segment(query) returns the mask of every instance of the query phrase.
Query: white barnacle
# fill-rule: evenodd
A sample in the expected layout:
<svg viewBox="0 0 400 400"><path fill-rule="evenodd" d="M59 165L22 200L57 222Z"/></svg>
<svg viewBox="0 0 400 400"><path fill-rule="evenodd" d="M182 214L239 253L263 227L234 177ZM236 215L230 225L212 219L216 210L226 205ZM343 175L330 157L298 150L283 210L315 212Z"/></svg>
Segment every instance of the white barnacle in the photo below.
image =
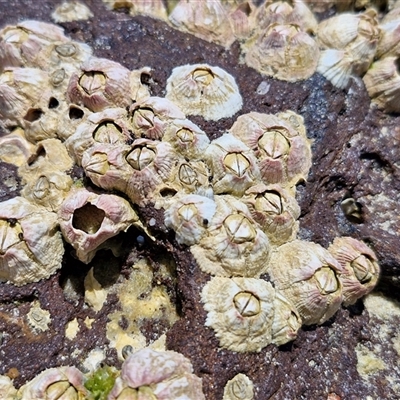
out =
<svg viewBox="0 0 400 400"><path fill-rule="evenodd" d="M215 194L230 194L241 197L247 189L254 184L259 182L260 178L260 173L258 168L256 159L252 151L240 140L230 134L226 134L211 142L206 151L204 157L210 169L212 176L212 185Z"/></svg>
<svg viewBox="0 0 400 400"><path fill-rule="evenodd" d="M48 278L60 268L64 251L64 247L57 220L56 214L36 205L21 197L17 197L1 203L0 210L0 280L9 282L18 286Z"/></svg>
<svg viewBox="0 0 400 400"><path fill-rule="evenodd" d="M203 117L207 120L218 120L222 118L227 118L232 116L242 108L242 98L234 78L221 68L204 64L195 64L176 67L167 81L167 91L166 98L177 104L182 111L187 115L199 115Z"/></svg>
<svg viewBox="0 0 400 400"><path fill-rule="evenodd" d="M379 278L380 268L375 254L372 249L368 247L365 243L350 237L339 237L334 239L333 243L329 246L328 250L338 261L343 269L343 272L340 277L343 287L343 304L346 306L353 304L360 298L369 293L376 285Z"/></svg>
<svg viewBox="0 0 400 400"><path fill-rule="evenodd" d="M214 215L216 208L215 202L210 198L194 194L184 195L180 195L176 194L165 208L165 225L175 231L177 243L185 244L189 246L199 242L201 238L205 233L209 223Z"/></svg>
<svg viewBox="0 0 400 400"><path fill-rule="evenodd" d="M226 383L224 390L223 400L252 400L254 397L254 387L253 383L245 374L239 373Z"/></svg>
<svg viewBox="0 0 400 400"><path fill-rule="evenodd" d="M336 259L326 250L321 246L315 243L297 240L279 246L272 254L268 268L268 272L276 288L294 305L301 317L304 325L321 324L333 316L340 306L342 301L342 284L340 279L343 269Z"/></svg>
<svg viewBox="0 0 400 400"><path fill-rule="evenodd" d="M268 237L262 231L252 217L247 207L240 201L231 196L216 196L215 200L217 207L216 211L208 226L206 233L198 244L193 245L190 249L194 256L200 268L205 272L219 276L234 276L257 277L267 268L270 250Z"/></svg>

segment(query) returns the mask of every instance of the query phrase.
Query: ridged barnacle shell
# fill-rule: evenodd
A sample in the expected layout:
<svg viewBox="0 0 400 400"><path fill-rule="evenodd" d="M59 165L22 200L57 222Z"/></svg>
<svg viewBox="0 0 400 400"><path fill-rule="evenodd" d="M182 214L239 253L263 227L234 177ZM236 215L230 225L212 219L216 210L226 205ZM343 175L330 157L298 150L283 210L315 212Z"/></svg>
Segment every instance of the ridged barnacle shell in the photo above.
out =
<svg viewBox="0 0 400 400"><path fill-rule="evenodd" d="M127 115L127 111L122 108L110 108L103 111L88 115L87 118L78 125L74 133L65 140L65 145L71 155L75 160L78 165L81 165L83 153L96 143L118 144L122 145L127 143L132 140L131 131L132 128Z"/></svg>
<svg viewBox="0 0 400 400"><path fill-rule="evenodd" d="M308 325L315 324L321 324L330 318L340 307L342 300L342 284L340 279L343 269L333 256L321 246L315 243L297 240L279 246L272 254L268 268L268 272L277 290L281 292L296 308L302 319L304 324Z"/></svg>
<svg viewBox="0 0 400 400"><path fill-rule="evenodd" d="M193 245L190 249L202 271L219 276L234 276L257 277L267 268L269 258L270 248L268 237L262 231L252 217L248 209L242 202L231 196L215 196L215 200L217 207L214 216L209 223L206 233L198 244Z"/></svg>
<svg viewBox="0 0 400 400"><path fill-rule="evenodd" d="M234 36L239 39L244 39L248 37L251 33L254 26L254 11L255 7L252 1L244 1L237 4L234 2L228 4L228 12L229 10L228 18L232 28Z"/></svg>
<svg viewBox="0 0 400 400"><path fill-rule="evenodd" d="M376 285L379 278L380 268L375 253L364 243L350 237L339 237L334 239L333 243L329 246L328 250L338 261L342 267L343 271L340 277L343 287L343 304L346 306L353 304L360 298L369 293Z"/></svg>
<svg viewBox="0 0 400 400"><path fill-rule="evenodd" d="M6 127L13 126L20 126L24 127L24 122L36 118L41 111L40 106L47 103L51 97L51 91L48 82L48 76L47 72L33 68L9 68L0 75L0 117Z"/></svg>
<svg viewBox="0 0 400 400"><path fill-rule="evenodd" d="M167 128L175 119L185 119L185 114L173 103L165 98L157 97L149 97L141 101L136 102L130 107L131 120L133 131L136 137L144 137L149 139L158 140L162 139Z"/></svg>
<svg viewBox="0 0 400 400"><path fill-rule="evenodd" d="M376 17L376 10L370 9L361 14L355 14L347 13L338 15L321 22L318 27L318 41L322 50L317 70L339 88L343 88L347 86L351 76L355 75L360 76L366 72L371 64L375 55L380 35L380 31Z"/></svg>
<svg viewBox="0 0 400 400"><path fill-rule="evenodd" d="M254 37L244 44L243 49L246 53L244 58L247 65L257 70L261 73L282 80L292 82L309 78L316 70L318 62L319 54L318 46L314 39L305 32L301 30L299 26L294 24L272 24L265 30L261 31Z"/></svg>
<svg viewBox="0 0 400 400"><path fill-rule="evenodd" d="M106 59L93 57L85 61L81 66L81 71L72 75L69 82L67 96L68 100L79 105L83 105L94 112L98 112L110 107L119 107L124 108L130 106L132 102L131 91L130 71L119 63Z"/></svg>
<svg viewBox="0 0 400 400"><path fill-rule="evenodd" d="M272 23L285 24L296 24L304 31L308 33L315 33L317 29L318 23L314 15L305 3L301 0L295 0L290 2L282 1L267 1L257 9L256 17L257 25L261 30L267 29Z"/></svg>
<svg viewBox="0 0 400 400"><path fill-rule="evenodd" d="M202 158L210 142L209 138L204 131L203 131L196 125L188 119L182 120L172 120L168 127L163 138L163 141L169 142L175 150L188 160L198 160Z"/></svg>
<svg viewBox="0 0 400 400"><path fill-rule="evenodd" d="M202 383L200 378L193 374L193 369L190 361L181 354L173 351L160 352L145 348L129 355L123 363L120 376L116 381L115 385L109 395L108 400L137 399L174 399L197 400L205 400L202 390Z"/></svg>
<svg viewBox="0 0 400 400"><path fill-rule="evenodd" d="M177 104L182 111L187 115L200 115L207 120L218 120L222 118L227 118L232 116L242 108L242 98L234 78L221 68L204 64L195 64L176 67L167 81L166 98Z"/></svg>
<svg viewBox="0 0 400 400"><path fill-rule="evenodd" d="M204 0L200 2L193 0L181 0L175 7L169 16L170 23L176 28L184 32L190 33L199 38L228 47L234 42L235 38L232 28L229 22L227 9L222 4L220 0Z"/></svg>
<svg viewBox="0 0 400 400"><path fill-rule="evenodd" d="M17 395L19 400L49 400L54 399L77 400L82 400L90 398L87 390L84 385L85 377L76 367L60 367L47 369L20 388Z"/></svg>
<svg viewBox="0 0 400 400"><path fill-rule="evenodd" d="M60 268L64 252L64 248L61 234L58 229L58 224L56 215L39 206L33 204L21 197L17 197L1 203L0 212L0 280L9 282L18 286L48 278Z"/></svg>
<svg viewBox="0 0 400 400"><path fill-rule="evenodd" d="M267 235L271 243L275 245L280 245L284 243L295 239L298 230L299 224L297 220L300 215L300 208L294 196L279 185L266 185L262 183L251 187L245 192L242 200L249 209L252 216L258 223L262 229Z"/></svg>
<svg viewBox="0 0 400 400"><path fill-rule="evenodd" d="M81 123L85 121L92 112L85 107L80 106L73 104L68 104L64 103L66 104L61 104L63 111L59 117L57 131L57 136L60 140L64 141L74 134L77 128Z"/></svg>
<svg viewBox="0 0 400 400"><path fill-rule="evenodd" d="M86 20L94 16L93 14L87 6L77 0L73 0L71 1L65 1L56 7L55 11L51 15L52 19L57 23L64 22L68 22L82 20Z"/></svg>
<svg viewBox="0 0 400 400"><path fill-rule="evenodd" d="M30 156L34 153L35 147L34 145L26 140L23 129L17 128L12 131L4 136L0 136L0 161L5 162L18 166L18 167L26 163Z"/></svg>
<svg viewBox="0 0 400 400"><path fill-rule="evenodd" d="M303 129L295 130L293 125L275 115L253 112L240 116L229 131L235 136L242 140L249 148L253 150L257 158L262 180L267 184L278 183L289 187L292 187L301 181L306 179L311 165L311 141L307 138Z"/></svg>
<svg viewBox="0 0 400 400"><path fill-rule="evenodd" d="M380 109L387 113L393 112L400 113L400 76L399 72L400 58L396 57L387 57L375 62L364 76L363 80L369 95L372 100L378 107Z"/></svg>
<svg viewBox="0 0 400 400"><path fill-rule="evenodd" d="M63 29L55 25L32 20L19 22L16 26L8 26L0 31L0 73L2 68L13 67L34 67L34 61L42 49L49 44L56 41L68 41L68 38L64 36Z"/></svg>
<svg viewBox="0 0 400 400"><path fill-rule="evenodd" d="M166 227L174 230L176 235L176 239L178 243L190 246L197 243L206 232L208 225L215 213L216 207L215 201L207 197L193 194L186 195L186 194L180 195L178 194L173 196L165 208L165 213L164 220Z"/></svg>
<svg viewBox="0 0 400 400"><path fill-rule="evenodd" d="M61 231L65 240L72 245L76 252L77 259L85 263L89 263L100 248L108 248L106 241L121 232L126 230L133 224L137 224L139 219L135 211L133 210L128 201L118 196L109 194L97 194L84 189L81 189L71 192L69 196L64 200L58 213Z"/></svg>
<svg viewBox="0 0 400 400"><path fill-rule="evenodd" d="M241 197L248 188L259 181L261 177L255 156L251 150L243 142L232 135L227 133L217 139L213 140L208 147L204 155L204 158L210 169L212 176L212 183L214 194L230 194Z"/></svg>
<svg viewBox="0 0 400 400"><path fill-rule="evenodd" d="M224 390L223 400L252 400L254 397L254 387L253 383L245 374L239 373L226 383Z"/></svg>

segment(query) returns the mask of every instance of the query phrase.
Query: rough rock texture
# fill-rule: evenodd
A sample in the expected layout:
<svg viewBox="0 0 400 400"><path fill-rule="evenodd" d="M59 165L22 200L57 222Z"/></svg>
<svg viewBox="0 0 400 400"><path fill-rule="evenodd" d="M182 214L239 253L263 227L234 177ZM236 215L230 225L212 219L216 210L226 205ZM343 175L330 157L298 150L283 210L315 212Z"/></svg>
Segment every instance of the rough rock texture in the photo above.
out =
<svg viewBox="0 0 400 400"><path fill-rule="evenodd" d="M175 299L183 317L167 333L167 348L183 353L193 362L195 373L202 378L207 400L221 400L225 383L239 373L245 373L255 384L255 399L363 399L367 398L398 399L393 381L400 379L397 362L399 356L398 322L400 275L399 231L400 223L400 117L385 115L371 108L369 98L361 80L354 80L346 90L338 90L318 74L305 81L290 84L264 77L240 62L239 47L236 43L228 50L174 30L160 21L107 10L101 0L84 0L95 16L87 21L62 23L66 34L93 47L96 56L112 59L131 69L149 66L153 68L150 84L153 95L164 96L166 80L175 66L190 63L206 63L219 66L234 76L244 100L243 113L254 111L272 113L290 109L304 116L309 137L313 138L313 166L307 182L297 188L302 212L300 222L302 239L312 240L326 246L338 235L347 235L366 241L376 252L382 268L382 279L378 288L397 311L391 321L391 328L387 328L385 318L369 313L361 301L351 308L341 310L323 326L303 328L294 342L279 348L272 345L255 354L240 354L220 349L212 330L204 326L206 314L200 302L200 292L209 277L200 271L187 248L177 244L163 226L162 212L148 208L140 210L143 222L154 222L152 230L157 241L141 244L136 231L128 235L135 257L147 256L153 258L169 252L176 260L178 281L176 289L170 284L171 297ZM99 348L105 351L105 363L118 365L115 351L108 348L105 332L107 314L118 307L117 295L109 295L106 305L98 314L83 304L83 278L90 267L79 263L70 256L68 247L63 270L49 280L19 288L0 283L0 374L8 374L18 386L37 375L41 370L58 365L75 365L79 367L92 349ZM0 2L0 27L30 18L51 22L50 15L59 1L8 0ZM41 308L50 311L52 320L48 331L34 332L25 318L34 300L39 300ZM18 194L18 178L14 167L1 163L0 168L0 201ZM209 123L198 117L192 118L212 139L219 136L233 124L234 118ZM361 213L359 218L345 217L340 204L345 198L353 198ZM66 323L75 318L81 329L74 340L65 338ZM76 292L71 298L59 285L70 277ZM126 254L117 262L122 266L120 280L129 272L129 262L125 263ZM389 342L390 335L378 335L379 331L388 329L396 335L397 341ZM363 367L369 355L376 361L374 369ZM166 331L148 324L147 328L160 334ZM84 322L87 317L95 319L90 329ZM154 339L154 335L147 331L145 337ZM382 349L370 355L378 347Z"/></svg>

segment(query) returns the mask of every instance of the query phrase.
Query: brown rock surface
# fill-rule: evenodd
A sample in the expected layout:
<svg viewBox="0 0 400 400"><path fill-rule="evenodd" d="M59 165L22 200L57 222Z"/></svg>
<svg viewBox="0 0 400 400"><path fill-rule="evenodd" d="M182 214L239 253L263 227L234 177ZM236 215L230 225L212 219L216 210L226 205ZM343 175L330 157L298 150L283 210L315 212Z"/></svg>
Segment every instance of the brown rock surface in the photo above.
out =
<svg viewBox="0 0 400 400"><path fill-rule="evenodd" d="M361 80L354 80L347 90L336 90L328 81L316 74L306 81L291 83L275 81L240 63L239 45L235 43L230 50L176 31L160 21L107 10L101 0L84 0L95 16L87 21L63 23L66 35L93 46L95 56L112 59L131 69L150 66L153 70L150 84L153 95L164 96L166 80L175 66L190 63L206 63L220 66L234 76L244 100L243 113L254 111L272 113L289 109L299 113L305 118L308 134L313 140L313 165L307 182L297 188L302 212L300 237L328 246L335 236L351 236L365 241L375 250L382 268L382 277L379 289L388 299L399 300L400 276L400 117L385 115L371 108L369 98ZM203 378L203 385L207 400L221 400L225 383L238 373L245 373L255 383L255 399L367 399L397 399L396 388L388 378L390 372L398 381L400 376L396 366L400 350L384 336L379 336L378 325L385 329L386 319L370 315L361 301L351 308L341 310L323 326L303 328L294 342L279 348L272 345L255 354L238 354L220 348L212 330L204 326L206 314L200 302L200 292L209 277L200 271L187 248L177 245L171 233L162 228L162 214L151 209L143 209L142 214L143 221L157 220L152 232L158 241L139 246L136 232L129 232L127 237L133 245L126 251L155 259L164 254L171 253L177 264L178 283L176 289L169 283L172 295L181 309L182 318L168 332L166 345L190 358L196 374ZM89 268L71 258L68 247L63 270L49 280L19 288L0 283L0 374L16 375L15 384L19 386L39 373L43 369L59 365L75 365L79 367L89 352L96 347L106 350L105 363L118 365L115 351L108 349L105 328L108 313L118 308L117 296L110 294L106 305L98 314L86 307L83 300L83 277ZM51 22L50 14L59 1L8 0L0 2L0 27L27 19L35 19ZM25 318L34 300L39 300L41 307L50 312L52 319L49 331L33 333ZM14 167L0 163L0 201L18 195L18 178ZM360 373L357 346L369 349L379 346L392 349L379 353L383 367ZM209 123L198 117L192 118L212 139L219 136L233 124L234 118ZM345 198L354 198L360 209L361 217L354 220L345 216L340 205ZM82 329L72 341L65 337L65 325L76 317ZM76 298L68 298L59 284L72 275L76 291ZM258 94L257 89L263 81L270 87L266 94ZM121 257L122 272L128 274L129 259L126 263ZM86 317L95 319L89 330L84 323ZM150 324L145 329L155 329L159 335L165 331L164 326L156 329ZM391 320L393 335L400 336L393 319ZM145 337L153 338L150 331Z"/></svg>

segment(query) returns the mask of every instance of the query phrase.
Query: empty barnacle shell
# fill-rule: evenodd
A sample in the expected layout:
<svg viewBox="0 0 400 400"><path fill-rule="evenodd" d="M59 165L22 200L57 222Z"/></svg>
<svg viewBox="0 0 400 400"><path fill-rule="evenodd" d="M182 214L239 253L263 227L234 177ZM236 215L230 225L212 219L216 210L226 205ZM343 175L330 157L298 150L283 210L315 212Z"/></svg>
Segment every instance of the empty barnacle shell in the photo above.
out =
<svg viewBox="0 0 400 400"><path fill-rule="evenodd" d="M261 176L258 168L256 158L250 149L240 140L230 134L224 134L224 135L212 141L205 152L204 157L211 171L212 177L212 185L215 194L230 194L241 197L248 188L260 180Z"/></svg>
<svg viewBox="0 0 400 400"><path fill-rule="evenodd" d="M57 7L51 15L52 19L57 23L64 22L68 22L82 20L86 20L94 16L88 7L84 4L76 0L72 0L70 1L65 1Z"/></svg>
<svg viewBox="0 0 400 400"><path fill-rule="evenodd" d="M350 237L339 237L334 239L333 243L329 246L328 250L338 261L342 267L343 271L340 277L343 287L343 304L346 306L353 304L360 298L369 293L376 285L379 278L380 268L375 253L365 243Z"/></svg>
<svg viewBox="0 0 400 400"><path fill-rule="evenodd" d="M234 78L221 68L204 64L195 64L176 67L167 81L166 98L177 104L182 111L187 115L200 115L207 120L218 120L222 118L227 118L232 116L242 108L242 98Z"/></svg>
<svg viewBox="0 0 400 400"><path fill-rule="evenodd" d="M190 246L198 242L204 234L215 212L216 206L215 202L211 199L203 196L192 194L186 195L176 195L172 198L169 204L165 208L164 220L166 227L174 230L176 234L176 239L178 243Z"/></svg>
<svg viewBox="0 0 400 400"><path fill-rule="evenodd" d="M57 132L57 136L60 140L64 141L74 134L80 124L85 121L92 112L88 109L74 104L67 104L65 110L63 105L61 105L64 111L60 116L58 122Z"/></svg>
<svg viewBox="0 0 400 400"><path fill-rule="evenodd" d="M62 204L58 213L61 231L65 240L72 245L76 252L77 259L85 263L89 263L100 248L108 248L106 241L119 233L128 229L132 224L136 224L140 226L138 216L127 201L119 196L108 194L97 194L84 189L79 189L75 191L72 191Z"/></svg>
<svg viewBox="0 0 400 400"><path fill-rule="evenodd" d="M63 29L58 26L43 22L31 20L27 20L19 23L15 26L7 26L0 31L0 73L3 68L12 67L36 67L35 62L37 56L44 47L53 42L60 41L68 41L68 38L64 36Z"/></svg>
<svg viewBox="0 0 400 400"><path fill-rule="evenodd" d="M247 206L252 216L258 223L262 229L267 235L271 243L275 245L280 245L291 240L295 239L299 226L298 219L300 215L300 208L294 196L279 185L266 185L263 183L250 187L242 198L242 200Z"/></svg>
<svg viewBox="0 0 400 400"><path fill-rule="evenodd" d="M176 28L184 32L190 33L202 39L219 44L225 47L229 47L234 42L235 38L233 31L228 18L228 12L222 4L220 0L206 0L199 2L195 0L181 0L175 7L169 16L170 23Z"/></svg>
<svg viewBox="0 0 400 400"><path fill-rule="evenodd" d="M131 74L129 70L118 63L107 59L91 57L81 65L81 72L72 74L68 87L67 97L70 102L85 106L94 112L98 112L110 107L119 107L124 108L130 106L132 102L131 93Z"/></svg>
<svg viewBox="0 0 400 400"><path fill-rule="evenodd" d="M241 373L235 375L232 379L227 382L224 388L223 400L252 400L254 397L254 387L253 382L245 375Z"/></svg>
<svg viewBox="0 0 400 400"><path fill-rule="evenodd" d="M133 131L136 137L144 137L155 140L160 140L163 136L169 124L176 119L185 119L185 115L177 106L167 99L159 97L149 97L133 104L130 109L131 119Z"/></svg>
<svg viewBox="0 0 400 400"><path fill-rule="evenodd" d="M76 367L60 367L47 369L42 372L33 379L21 387L17 393L18 399L23 400L56 399L75 400L80 399L89 398L89 393L84 384L86 379L82 372L80 372Z"/></svg>
<svg viewBox="0 0 400 400"><path fill-rule="evenodd" d="M297 240L279 246L272 254L268 268L268 272L277 290L281 292L294 306L300 315L304 325L321 324L330 318L340 307L342 300L342 284L340 279L343 269L336 259L326 250L321 246L315 243Z"/></svg>
<svg viewBox="0 0 400 400"><path fill-rule="evenodd" d="M292 82L309 78L316 70L318 62L319 54L318 46L314 39L308 34L300 29L299 25L291 24L275 24L270 25L266 30L262 30L259 34L252 38L243 45L243 49L245 52L245 61L247 65L257 70L261 73L282 80Z"/></svg>
<svg viewBox="0 0 400 400"><path fill-rule="evenodd" d="M253 150L258 160L257 164L260 170L261 177L264 182L268 184L277 183L292 187L301 181L306 179L311 165L311 141L306 137L305 132L299 121L300 129L296 130L293 125L284 119L281 119L274 115L252 112L240 116L231 128L230 131L234 136L239 138L248 146ZM295 120L297 119L292 115Z"/></svg>
<svg viewBox="0 0 400 400"><path fill-rule="evenodd" d="M399 71L400 59L397 57L387 57L373 63L371 67L365 75L363 79L364 82L369 95L372 100L378 107L380 109L387 113L393 112L400 113L400 76Z"/></svg>
<svg viewBox="0 0 400 400"><path fill-rule="evenodd" d="M58 224L56 215L39 206L33 204L21 197L17 197L1 203L0 212L0 280L9 282L18 286L48 278L60 268L64 252L64 248L61 234L58 229Z"/></svg>
<svg viewBox="0 0 400 400"><path fill-rule="evenodd" d="M34 153L35 147L34 145L26 140L23 129L17 128L10 133L0 137L0 161L5 162L18 166L18 167L26 163L30 156Z"/></svg>
<svg viewBox="0 0 400 400"><path fill-rule="evenodd" d="M257 277L267 268L270 250L268 238L262 231L252 217L247 207L240 201L231 196L215 196L217 208L215 213L209 224L205 234L198 244L193 245L190 249L202 271L219 276L234 276Z"/></svg>
<svg viewBox="0 0 400 400"><path fill-rule="evenodd" d="M121 373L109 395L108 400L139 399L176 399L180 398L190 400L206 400L202 391L202 380L193 374L193 368L189 360L179 353L172 351L156 351L149 348L144 348L128 355L122 366Z"/></svg>

